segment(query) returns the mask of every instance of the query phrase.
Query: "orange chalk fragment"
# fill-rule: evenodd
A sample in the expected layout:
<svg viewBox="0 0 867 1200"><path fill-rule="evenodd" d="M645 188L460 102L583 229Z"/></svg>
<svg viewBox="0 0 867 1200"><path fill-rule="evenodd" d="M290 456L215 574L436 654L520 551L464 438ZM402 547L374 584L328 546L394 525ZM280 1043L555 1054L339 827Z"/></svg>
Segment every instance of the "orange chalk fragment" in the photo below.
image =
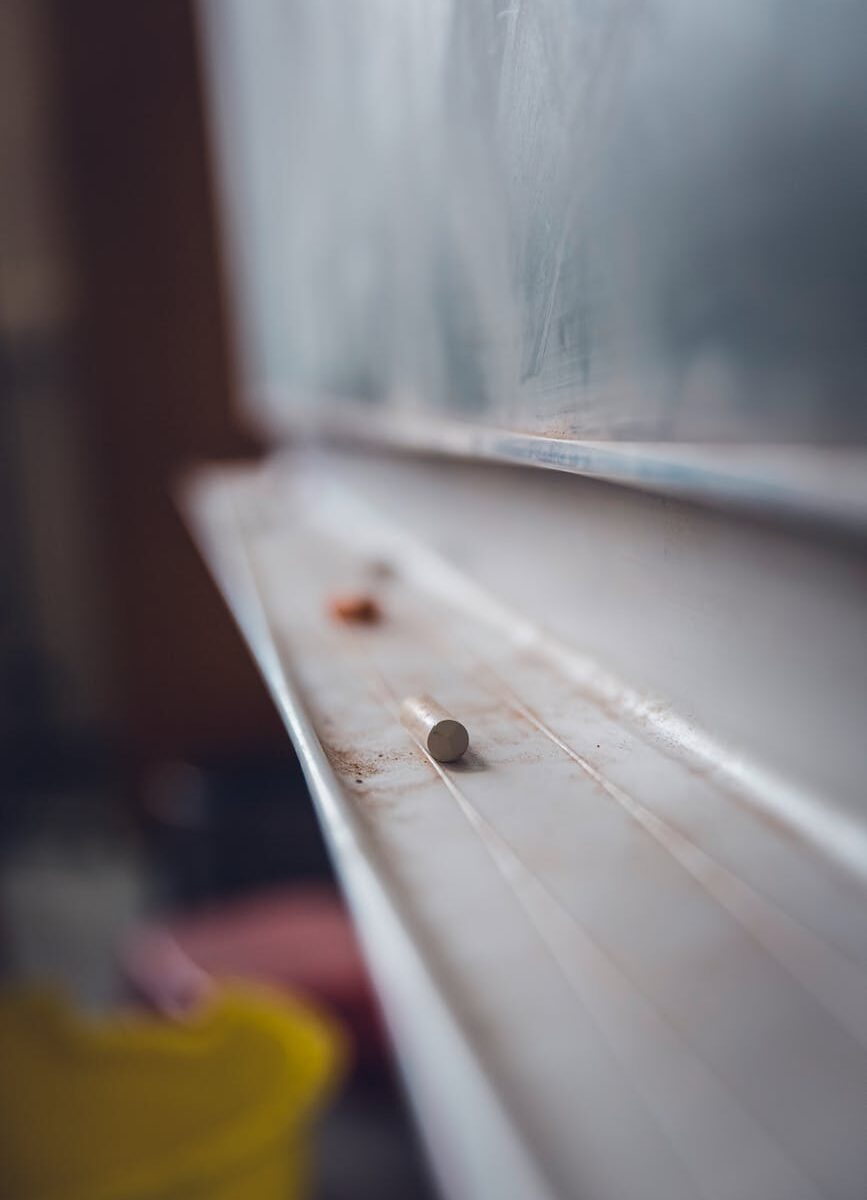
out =
<svg viewBox="0 0 867 1200"><path fill-rule="evenodd" d="M373 624L379 621L382 616L381 608L375 599L367 593L348 593L332 597L329 602L329 609L333 618L346 623Z"/></svg>

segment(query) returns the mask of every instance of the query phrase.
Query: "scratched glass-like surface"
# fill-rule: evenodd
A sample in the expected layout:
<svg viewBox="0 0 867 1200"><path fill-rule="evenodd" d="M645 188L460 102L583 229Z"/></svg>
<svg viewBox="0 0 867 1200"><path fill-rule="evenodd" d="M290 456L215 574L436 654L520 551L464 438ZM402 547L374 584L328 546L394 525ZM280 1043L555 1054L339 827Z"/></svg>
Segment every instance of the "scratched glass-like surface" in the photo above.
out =
<svg viewBox="0 0 867 1200"><path fill-rule="evenodd" d="M439 414L476 424L575 438L867 441L867 4L854 0L283 0L202 0L202 13L246 370L255 405L274 428L308 408L350 403L362 411Z"/></svg>

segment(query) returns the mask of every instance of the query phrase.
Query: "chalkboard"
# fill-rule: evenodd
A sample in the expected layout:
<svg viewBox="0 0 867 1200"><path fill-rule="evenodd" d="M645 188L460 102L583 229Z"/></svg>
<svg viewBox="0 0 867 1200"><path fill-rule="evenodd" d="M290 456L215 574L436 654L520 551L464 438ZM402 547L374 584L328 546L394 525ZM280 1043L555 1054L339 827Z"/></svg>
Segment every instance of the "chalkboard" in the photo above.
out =
<svg viewBox="0 0 867 1200"><path fill-rule="evenodd" d="M201 11L249 404L273 431L331 413L380 423L412 417L556 438L670 442L863 444L867 438L867 4L856 0L223 0L204 0Z"/></svg>

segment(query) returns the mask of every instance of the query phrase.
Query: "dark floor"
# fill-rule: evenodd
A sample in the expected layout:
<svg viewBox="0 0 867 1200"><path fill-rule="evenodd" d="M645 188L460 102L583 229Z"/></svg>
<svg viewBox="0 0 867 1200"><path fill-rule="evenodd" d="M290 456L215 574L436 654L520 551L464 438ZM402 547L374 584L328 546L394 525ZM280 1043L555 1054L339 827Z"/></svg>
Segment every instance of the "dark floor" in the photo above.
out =
<svg viewBox="0 0 867 1200"><path fill-rule="evenodd" d="M316 1200L432 1200L435 1194L403 1101L392 1082L357 1081L351 1083L321 1123L317 1140L317 1178Z"/></svg>

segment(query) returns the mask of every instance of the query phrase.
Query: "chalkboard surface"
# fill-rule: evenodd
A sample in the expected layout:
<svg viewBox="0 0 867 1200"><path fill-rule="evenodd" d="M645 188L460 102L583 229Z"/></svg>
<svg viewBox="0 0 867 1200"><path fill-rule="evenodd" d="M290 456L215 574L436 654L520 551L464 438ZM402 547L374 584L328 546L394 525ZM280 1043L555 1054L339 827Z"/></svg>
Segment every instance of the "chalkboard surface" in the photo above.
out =
<svg viewBox="0 0 867 1200"><path fill-rule="evenodd" d="M206 0L201 7L249 395L267 425L276 430L332 408L385 420L413 415L563 439L863 444L867 438L867 5L859 0L248 0Z"/></svg>

